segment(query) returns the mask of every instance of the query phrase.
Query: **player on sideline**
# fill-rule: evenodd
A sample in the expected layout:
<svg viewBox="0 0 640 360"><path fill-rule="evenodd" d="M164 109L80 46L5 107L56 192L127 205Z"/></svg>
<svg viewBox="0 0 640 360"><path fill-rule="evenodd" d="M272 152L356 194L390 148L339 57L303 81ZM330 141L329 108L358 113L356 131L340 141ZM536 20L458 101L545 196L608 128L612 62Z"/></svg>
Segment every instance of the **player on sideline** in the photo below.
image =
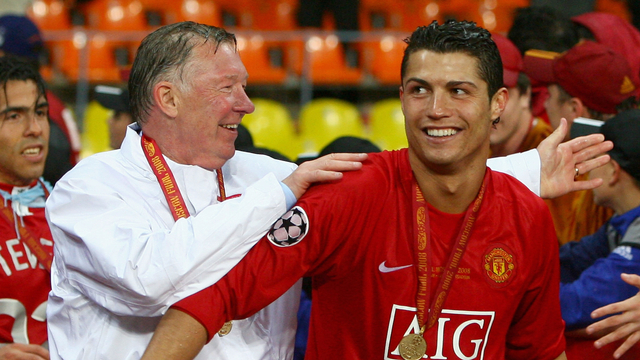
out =
<svg viewBox="0 0 640 360"><path fill-rule="evenodd" d="M0 114L0 359L49 359L49 353L45 348L47 341L47 326L45 314L48 294L51 289L50 270L53 251L53 242L45 216L45 199L51 188L42 178L48 149L50 127L48 117L48 104L43 80L35 67L26 60L8 55L0 58Z"/></svg>
<svg viewBox="0 0 640 360"><path fill-rule="evenodd" d="M503 86L501 58L489 32L470 23L452 21L419 28L409 37L402 64L400 96L405 117L409 149L370 155L359 173L346 174L339 183L318 185L309 190L293 209L276 222L270 231L228 275L211 287L175 304L160 324L143 359L182 359L194 357L207 339L211 339L226 320L248 316L274 300L303 275L313 276L313 306L307 357L313 359L422 359L426 355L432 359L565 359L564 324L560 315L558 245L549 212L544 202L511 177L490 170L485 164L489 155L489 132L503 111L509 95Z"/></svg>

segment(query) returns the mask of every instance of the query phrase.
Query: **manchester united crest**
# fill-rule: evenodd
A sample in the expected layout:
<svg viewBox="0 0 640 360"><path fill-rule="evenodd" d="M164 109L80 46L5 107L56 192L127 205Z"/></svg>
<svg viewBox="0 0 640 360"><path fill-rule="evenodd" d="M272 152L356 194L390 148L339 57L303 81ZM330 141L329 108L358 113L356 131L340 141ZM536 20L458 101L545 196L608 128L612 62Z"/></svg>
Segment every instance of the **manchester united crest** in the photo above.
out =
<svg viewBox="0 0 640 360"><path fill-rule="evenodd" d="M484 268L486 276L497 284L504 284L511 278L516 268L515 259L513 255L505 248L501 247L494 247L486 253L484 257Z"/></svg>

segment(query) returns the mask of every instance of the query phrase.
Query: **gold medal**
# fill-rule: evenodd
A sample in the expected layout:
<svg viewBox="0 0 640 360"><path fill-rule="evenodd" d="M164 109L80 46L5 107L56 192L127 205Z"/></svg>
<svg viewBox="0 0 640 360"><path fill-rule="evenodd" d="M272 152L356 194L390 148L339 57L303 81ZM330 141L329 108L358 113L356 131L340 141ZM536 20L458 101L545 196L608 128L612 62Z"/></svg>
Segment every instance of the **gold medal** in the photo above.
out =
<svg viewBox="0 0 640 360"><path fill-rule="evenodd" d="M232 329L232 321L227 321L229 322L225 322L221 329L218 331L218 335L222 337L223 336L228 335Z"/></svg>
<svg viewBox="0 0 640 360"><path fill-rule="evenodd" d="M415 360L422 359L426 353L427 348L427 344L422 335L414 333L404 336L399 343L399 350L401 357L405 360Z"/></svg>

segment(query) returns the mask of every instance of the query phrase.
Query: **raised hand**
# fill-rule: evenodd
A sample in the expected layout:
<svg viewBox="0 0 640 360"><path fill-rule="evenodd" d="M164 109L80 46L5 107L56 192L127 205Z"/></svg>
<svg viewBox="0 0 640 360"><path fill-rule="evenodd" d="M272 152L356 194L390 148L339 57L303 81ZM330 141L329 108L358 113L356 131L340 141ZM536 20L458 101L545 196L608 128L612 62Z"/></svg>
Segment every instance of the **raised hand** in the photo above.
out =
<svg viewBox="0 0 640 360"><path fill-rule="evenodd" d="M559 127L537 147L541 161L541 198L554 198L574 191L592 189L602 184L602 179L578 180L576 174L585 174L594 169L607 163L611 158L605 153L613 148L613 142L605 141L603 134L594 134L577 138L561 143L568 129L567 121L563 118Z"/></svg>

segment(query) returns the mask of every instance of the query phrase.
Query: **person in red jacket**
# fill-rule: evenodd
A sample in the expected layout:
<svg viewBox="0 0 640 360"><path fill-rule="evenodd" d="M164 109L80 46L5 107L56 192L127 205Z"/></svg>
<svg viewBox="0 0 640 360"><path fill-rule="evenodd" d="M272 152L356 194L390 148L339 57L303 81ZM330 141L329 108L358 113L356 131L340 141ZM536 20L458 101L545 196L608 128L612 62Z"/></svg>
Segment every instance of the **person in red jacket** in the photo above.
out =
<svg viewBox="0 0 640 360"><path fill-rule="evenodd" d="M0 359L49 359L49 352L45 349L47 342L47 325L45 312L50 285L50 269L53 250L53 241L45 216L45 199L51 187L41 178L48 150L49 122L47 117L48 105L43 81L37 70L25 61L11 56L0 57L0 85L4 90L0 95L0 329Z"/></svg>

